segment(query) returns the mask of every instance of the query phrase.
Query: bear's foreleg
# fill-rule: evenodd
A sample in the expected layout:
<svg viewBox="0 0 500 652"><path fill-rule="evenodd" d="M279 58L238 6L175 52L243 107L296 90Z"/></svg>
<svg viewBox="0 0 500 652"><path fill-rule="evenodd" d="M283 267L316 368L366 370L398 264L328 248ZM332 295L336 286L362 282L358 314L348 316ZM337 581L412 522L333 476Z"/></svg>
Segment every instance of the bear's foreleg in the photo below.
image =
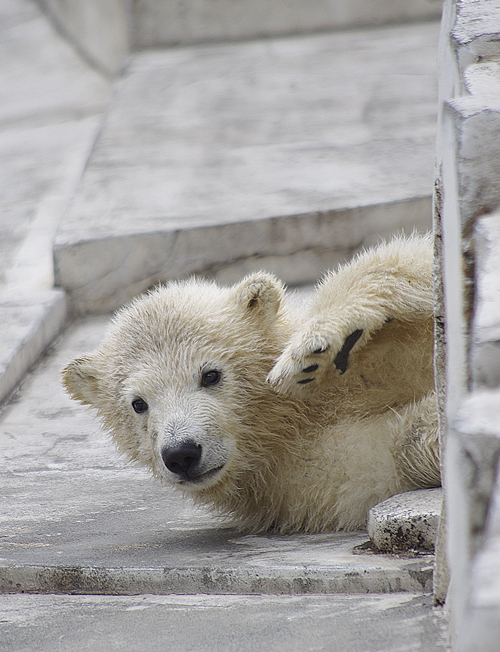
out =
<svg viewBox="0 0 500 652"><path fill-rule="evenodd" d="M307 395L309 390L320 386L325 378L332 378L330 371L333 365L340 376L349 368L349 356L368 344L373 336L389 322L394 320L412 325L432 318L433 310L432 266L432 250L430 237L414 237L408 239L398 238L377 248L365 252L335 272L329 272L317 288L305 320L292 337L268 377L269 383L279 391L299 395Z"/></svg>

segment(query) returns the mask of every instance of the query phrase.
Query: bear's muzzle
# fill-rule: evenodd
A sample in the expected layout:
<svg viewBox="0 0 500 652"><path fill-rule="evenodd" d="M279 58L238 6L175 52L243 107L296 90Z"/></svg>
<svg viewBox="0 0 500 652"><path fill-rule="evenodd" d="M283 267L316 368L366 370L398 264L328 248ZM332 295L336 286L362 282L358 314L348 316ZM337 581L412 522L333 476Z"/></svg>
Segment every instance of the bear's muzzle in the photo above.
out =
<svg viewBox="0 0 500 652"><path fill-rule="evenodd" d="M178 444L171 446L164 446L161 452L162 459L166 467L171 473L175 474L181 483L202 483L209 480L221 470L224 465L219 466L207 470L200 462L202 455L202 446L191 440L186 440Z"/></svg>

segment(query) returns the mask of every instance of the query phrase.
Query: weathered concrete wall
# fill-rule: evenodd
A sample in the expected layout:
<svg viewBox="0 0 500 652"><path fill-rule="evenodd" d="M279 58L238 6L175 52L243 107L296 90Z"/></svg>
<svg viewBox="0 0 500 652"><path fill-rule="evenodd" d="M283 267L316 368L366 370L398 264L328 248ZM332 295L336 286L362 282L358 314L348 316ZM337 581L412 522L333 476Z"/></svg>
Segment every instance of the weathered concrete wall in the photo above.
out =
<svg viewBox="0 0 500 652"><path fill-rule="evenodd" d="M444 471L448 520L447 552L451 573L449 600L453 618L454 646L460 652L497 650L500 637L500 588L492 551L500 545L499 502L491 498L498 489L500 446L500 215L496 213L500 200L500 0L445 0L439 57L440 97L435 215L437 250L442 252L442 295L439 283L436 321L438 373L438 378L443 430L447 432ZM443 559L438 562L438 578L443 569ZM443 588L437 587L438 599Z"/></svg>

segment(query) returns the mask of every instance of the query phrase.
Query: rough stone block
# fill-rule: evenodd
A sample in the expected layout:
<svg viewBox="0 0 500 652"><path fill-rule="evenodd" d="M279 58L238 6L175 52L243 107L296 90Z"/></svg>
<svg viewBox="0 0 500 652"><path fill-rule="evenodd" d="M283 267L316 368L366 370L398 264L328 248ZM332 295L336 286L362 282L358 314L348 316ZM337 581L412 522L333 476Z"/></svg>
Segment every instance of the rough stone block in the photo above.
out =
<svg viewBox="0 0 500 652"><path fill-rule="evenodd" d="M460 199L460 222L464 232L470 231L472 221L480 215L489 213L497 208L500 195L500 159L498 155L498 133L500 133L500 94L495 97L465 97L448 102L447 108L452 115L453 129L450 133L451 137L447 144L454 156L457 179L456 193Z"/></svg>
<svg viewBox="0 0 500 652"><path fill-rule="evenodd" d="M469 584L472 588L464 618L461 624L457 638L457 652L498 652L500 637L500 535L488 540L473 562Z"/></svg>
<svg viewBox="0 0 500 652"><path fill-rule="evenodd" d="M453 24L450 28L450 40L462 73L472 63L479 59L491 58L500 54L500 44L498 40L498 34L500 30L500 8L498 0L482 0L478 2L467 0L454 0L453 5Z"/></svg>
<svg viewBox="0 0 500 652"><path fill-rule="evenodd" d="M475 590L476 584L475 576L471 572L471 566L475 557L487 539L485 535L485 529L489 516L488 512L500 458L500 390L478 390L464 400L460 411L451 426L447 442L445 475L447 496L449 500L448 525L448 544L449 560L452 576L450 589L453 618L452 627L456 635L468 610L467 606L470 593Z"/></svg>
<svg viewBox="0 0 500 652"><path fill-rule="evenodd" d="M437 488L407 492L393 496L372 508L369 513L368 522L368 532L374 546L380 550L393 552L413 550L423 550L428 551L434 549L442 502L442 489Z"/></svg>
<svg viewBox="0 0 500 652"><path fill-rule="evenodd" d="M498 470L500 451L500 390L481 390L473 393L464 400L461 409L451 425L449 440L449 452L446 467L450 493L456 501L455 513L450 514L450 522L455 525L450 534L456 545L463 544L468 554L474 553L482 542L490 500Z"/></svg>
<svg viewBox="0 0 500 652"><path fill-rule="evenodd" d="M470 242L473 225L478 216L496 209L500 195L500 158L498 154L498 135L500 128L500 78L498 71L500 52L498 37L500 30L500 3L496 0L469 2L465 0L447 0L444 5L439 54L439 123L437 139L437 165L438 175L435 198L435 231L442 234L444 301L440 306L440 315L445 318L447 351L444 356L442 339L438 341L437 363L447 367L447 388L446 413L455 415L463 396L468 390L470 376L469 335L467 324L471 317L474 278L472 261L473 255Z"/></svg>

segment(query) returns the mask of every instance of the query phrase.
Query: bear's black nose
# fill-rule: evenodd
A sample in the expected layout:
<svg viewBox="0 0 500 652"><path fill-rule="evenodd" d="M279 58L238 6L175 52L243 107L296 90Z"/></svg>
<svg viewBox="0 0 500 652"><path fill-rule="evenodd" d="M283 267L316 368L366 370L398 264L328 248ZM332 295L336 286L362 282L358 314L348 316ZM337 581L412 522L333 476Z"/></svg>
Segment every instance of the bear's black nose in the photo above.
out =
<svg viewBox="0 0 500 652"><path fill-rule="evenodd" d="M175 446L169 447L164 447L161 454L165 465L171 472L187 479L192 477L192 472L200 460L202 451L202 447L193 441L185 441Z"/></svg>

